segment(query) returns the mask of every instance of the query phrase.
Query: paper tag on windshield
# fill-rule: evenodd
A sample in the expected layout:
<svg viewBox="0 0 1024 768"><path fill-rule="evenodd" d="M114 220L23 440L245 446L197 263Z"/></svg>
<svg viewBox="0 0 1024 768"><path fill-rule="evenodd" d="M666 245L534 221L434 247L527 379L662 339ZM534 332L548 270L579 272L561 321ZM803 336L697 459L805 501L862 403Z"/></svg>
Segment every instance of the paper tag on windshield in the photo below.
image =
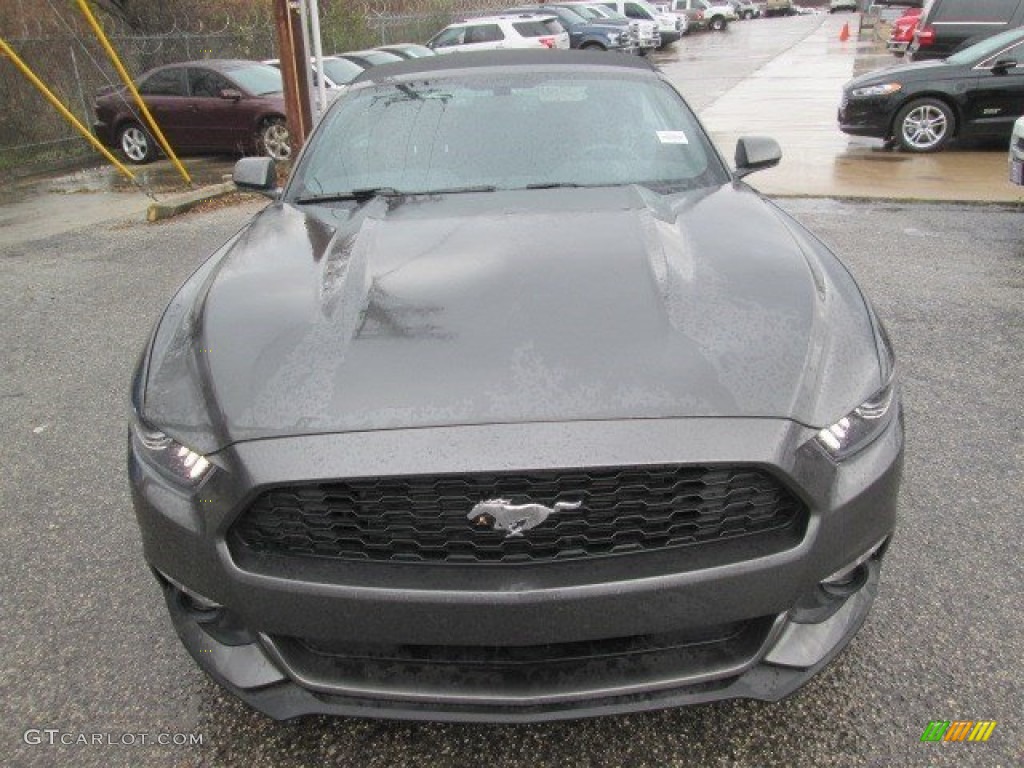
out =
<svg viewBox="0 0 1024 768"><path fill-rule="evenodd" d="M688 144L688 140L686 134L682 131L656 131L657 135L661 143L666 144Z"/></svg>

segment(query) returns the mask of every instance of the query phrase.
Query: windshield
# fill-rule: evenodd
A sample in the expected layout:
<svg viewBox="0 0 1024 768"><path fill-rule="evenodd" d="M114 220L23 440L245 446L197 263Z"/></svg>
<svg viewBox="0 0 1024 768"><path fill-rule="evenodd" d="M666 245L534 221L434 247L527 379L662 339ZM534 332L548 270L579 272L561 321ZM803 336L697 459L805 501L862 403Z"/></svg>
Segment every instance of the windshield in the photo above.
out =
<svg viewBox="0 0 1024 768"><path fill-rule="evenodd" d="M254 64L226 70L226 73L232 80L246 91L254 95L264 95L281 92L283 89L282 78L280 70L272 66L263 64Z"/></svg>
<svg viewBox="0 0 1024 768"><path fill-rule="evenodd" d="M470 188L519 189L535 186L605 186L641 184L663 192L721 184L729 178L694 117L677 93L662 81L646 76L597 73L532 73L475 74L356 88L340 100L313 136L288 190L291 199L385 188L394 193L421 193Z"/></svg>
<svg viewBox="0 0 1024 768"><path fill-rule="evenodd" d="M598 12L591 8L584 6L573 6L572 9L577 15L587 20L606 18L601 16Z"/></svg>
<svg viewBox="0 0 1024 768"><path fill-rule="evenodd" d="M323 61L323 67L326 74L333 82L339 85L347 84L364 71L364 68L346 59L330 58L325 58Z"/></svg>
<svg viewBox="0 0 1024 768"><path fill-rule="evenodd" d="M387 63L402 61L401 57L389 52L381 51L364 51L352 56L365 61L372 66L376 66Z"/></svg>
<svg viewBox="0 0 1024 768"><path fill-rule="evenodd" d="M982 60L1024 39L1024 33L1019 27L993 36L950 56L946 60L949 64L960 65L970 65Z"/></svg>
<svg viewBox="0 0 1024 768"><path fill-rule="evenodd" d="M572 25L581 24L585 24L586 20L578 13L576 8L560 8L558 10L560 19L563 23Z"/></svg>

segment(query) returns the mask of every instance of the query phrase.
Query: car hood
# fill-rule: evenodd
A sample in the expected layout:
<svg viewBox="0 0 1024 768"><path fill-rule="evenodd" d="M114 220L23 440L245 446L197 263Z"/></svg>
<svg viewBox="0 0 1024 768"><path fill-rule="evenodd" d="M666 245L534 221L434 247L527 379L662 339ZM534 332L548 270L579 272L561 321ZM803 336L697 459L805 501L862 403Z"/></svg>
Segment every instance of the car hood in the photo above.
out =
<svg viewBox="0 0 1024 768"><path fill-rule="evenodd" d="M929 60L898 65L880 70L876 70L848 81L844 86L845 90L871 85L895 81L903 83L907 83L928 80L938 80L950 77L958 77L963 75L962 68L949 65L943 59Z"/></svg>
<svg viewBox="0 0 1024 768"><path fill-rule="evenodd" d="M525 191L377 199L360 205L271 205L192 276L169 306L152 340L142 412L145 419L195 449L209 452L241 440L301 434L496 423L687 417L779 417L823 427L866 399L881 383L872 319L851 277L828 251L782 212L739 184L665 197L638 187Z"/></svg>

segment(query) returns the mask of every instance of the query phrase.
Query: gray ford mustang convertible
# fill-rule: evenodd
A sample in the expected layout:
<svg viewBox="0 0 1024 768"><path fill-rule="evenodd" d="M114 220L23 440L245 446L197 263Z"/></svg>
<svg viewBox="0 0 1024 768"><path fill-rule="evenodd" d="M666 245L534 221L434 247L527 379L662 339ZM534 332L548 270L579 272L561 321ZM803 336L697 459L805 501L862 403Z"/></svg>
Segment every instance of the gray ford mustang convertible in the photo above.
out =
<svg viewBox="0 0 1024 768"><path fill-rule="evenodd" d="M176 630L199 665L222 686L275 719L315 713L440 720L529 721L618 713L737 697L777 700L797 689L840 651L863 623L877 590L881 560L893 531L904 438L892 348L880 321L847 270L815 237L740 180L779 161L779 145L766 138L741 138L730 171L679 94L642 59L552 51L467 54L384 65L365 72L323 118L281 191L268 158L240 160L235 181L275 199L185 282L158 321L133 380L129 473L147 561L161 586Z"/></svg>

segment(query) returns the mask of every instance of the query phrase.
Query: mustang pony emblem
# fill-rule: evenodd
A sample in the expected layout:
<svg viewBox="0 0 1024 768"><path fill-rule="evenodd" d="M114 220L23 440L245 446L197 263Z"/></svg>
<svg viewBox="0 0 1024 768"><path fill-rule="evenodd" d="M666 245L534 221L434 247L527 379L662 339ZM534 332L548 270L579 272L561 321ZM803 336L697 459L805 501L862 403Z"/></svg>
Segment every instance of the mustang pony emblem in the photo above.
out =
<svg viewBox="0 0 1024 768"><path fill-rule="evenodd" d="M564 510L578 509L582 502L556 502L553 508L534 503L518 505L514 505L505 499L491 499L477 503L466 516L474 526L485 527L506 532L506 538L521 536L522 532L538 526L550 516Z"/></svg>

